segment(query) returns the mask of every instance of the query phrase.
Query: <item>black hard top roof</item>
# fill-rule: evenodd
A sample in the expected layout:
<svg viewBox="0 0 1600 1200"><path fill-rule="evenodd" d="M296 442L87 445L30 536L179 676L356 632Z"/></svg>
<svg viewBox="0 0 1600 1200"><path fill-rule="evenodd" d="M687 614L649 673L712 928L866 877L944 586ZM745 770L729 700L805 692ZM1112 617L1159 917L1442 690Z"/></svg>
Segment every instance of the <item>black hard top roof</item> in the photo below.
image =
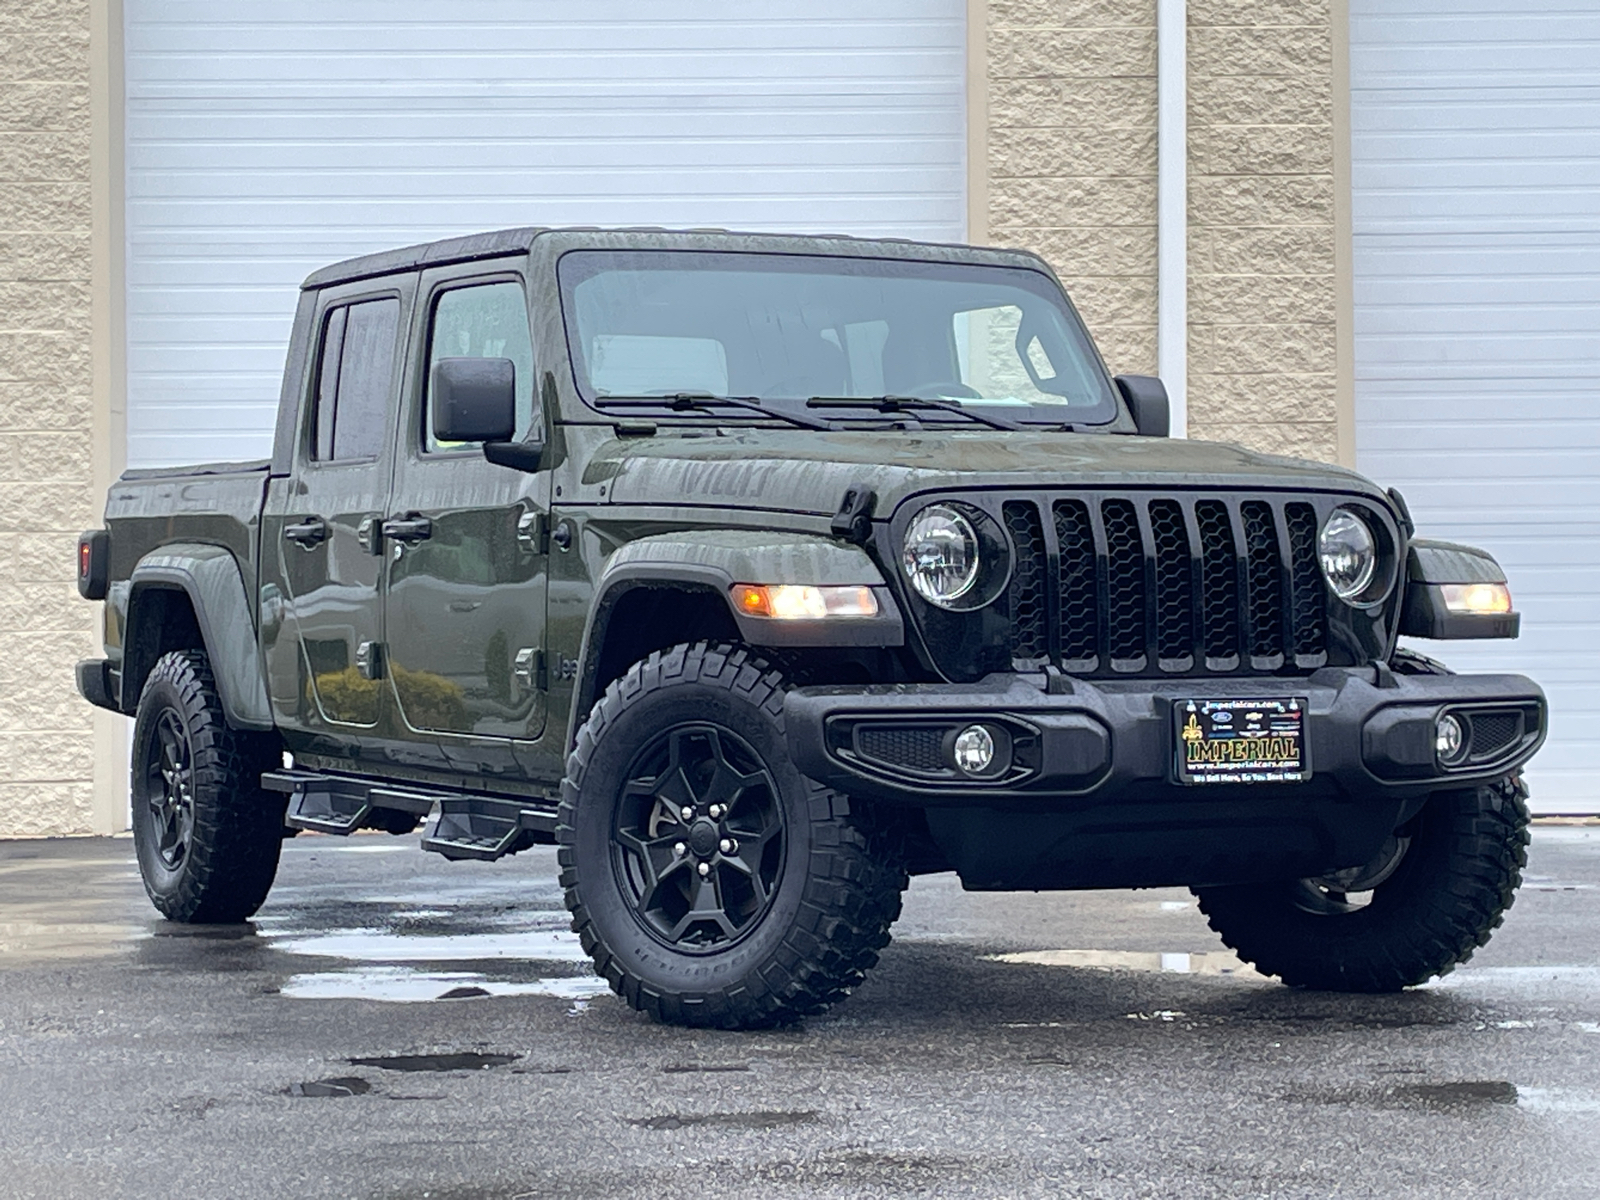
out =
<svg viewBox="0 0 1600 1200"><path fill-rule="evenodd" d="M621 240L636 245L642 241L687 249L745 249L755 251L805 250L858 255L875 251L890 257L1003 259L1040 261L1029 252L887 238L869 239L837 234L804 235L743 232L718 229L669 229L658 227L521 227L469 235L355 257L320 268L305 279L302 289L311 289L429 266L438 266L528 251L540 235L559 235L578 244L589 239L598 247L614 246Z"/></svg>

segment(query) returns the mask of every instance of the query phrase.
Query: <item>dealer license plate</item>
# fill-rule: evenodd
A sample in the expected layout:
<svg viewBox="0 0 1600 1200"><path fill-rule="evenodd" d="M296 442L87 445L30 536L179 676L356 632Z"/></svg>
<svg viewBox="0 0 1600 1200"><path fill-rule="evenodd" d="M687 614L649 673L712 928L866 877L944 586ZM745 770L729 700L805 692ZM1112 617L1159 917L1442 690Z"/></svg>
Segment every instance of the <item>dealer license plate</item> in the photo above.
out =
<svg viewBox="0 0 1600 1200"><path fill-rule="evenodd" d="M1306 699L1294 698L1183 700L1174 703L1178 779L1187 784L1240 784L1301 782L1310 776L1305 735Z"/></svg>

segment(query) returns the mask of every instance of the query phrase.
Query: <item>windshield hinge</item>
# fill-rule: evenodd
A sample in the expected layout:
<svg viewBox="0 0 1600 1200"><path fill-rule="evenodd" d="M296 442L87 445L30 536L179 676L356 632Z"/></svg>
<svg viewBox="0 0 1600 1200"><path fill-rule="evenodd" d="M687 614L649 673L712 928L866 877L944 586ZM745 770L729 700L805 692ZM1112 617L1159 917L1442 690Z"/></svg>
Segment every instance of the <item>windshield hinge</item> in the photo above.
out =
<svg viewBox="0 0 1600 1200"><path fill-rule="evenodd" d="M869 540L871 533L871 519L876 500L875 492L863 485L857 484L848 488L844 494L838 510L832 518L830 528L834 536L858 545L863 545Z"/></svg>

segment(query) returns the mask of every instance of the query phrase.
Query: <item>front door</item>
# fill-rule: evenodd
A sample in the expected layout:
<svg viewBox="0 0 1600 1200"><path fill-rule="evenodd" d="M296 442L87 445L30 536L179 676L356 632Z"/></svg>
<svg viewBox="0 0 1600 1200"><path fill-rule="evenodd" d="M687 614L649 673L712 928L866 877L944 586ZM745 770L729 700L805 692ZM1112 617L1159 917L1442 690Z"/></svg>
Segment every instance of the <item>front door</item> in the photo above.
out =
<svg viewBox="0 0 1600 1200"><path fill-rule="evenodd" d="M383 561L377 528L388 491L403 336L414 279L372 281L331 290L319 299L315 320L316 336L291 475L271 480L263 519L261 621L273 702L281 726L329 735L345 751L362 741L382 717L382 613L380 595Z"/></svg>
<svg viewBox="0 0 1600 1200"><path fill-rule="evenodd" d="M499 270L481 263L426 272L419 287L420 352L413 354L390 503L386 595L389 672L400 716L410 732L435 738L449 764L464 770L519 773L512 743L539 738L545 721L544 634L547 573L543 536L549 505L550 473L531 474L486 462L478 444L443 444L434 437L430 395L433 364L442 357L504 357L514 363L519 439L542 432L521 258Z"/></svg>

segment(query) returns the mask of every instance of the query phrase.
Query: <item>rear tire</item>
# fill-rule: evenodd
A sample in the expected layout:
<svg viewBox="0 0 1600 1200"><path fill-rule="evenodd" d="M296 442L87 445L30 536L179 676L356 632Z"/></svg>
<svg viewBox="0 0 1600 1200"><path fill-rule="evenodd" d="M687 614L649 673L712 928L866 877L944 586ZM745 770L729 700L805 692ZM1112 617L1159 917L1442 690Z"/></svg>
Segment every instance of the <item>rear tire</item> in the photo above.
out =
<svg viewBox="0 0 1600 1200"><path fill-rule="evenodd" d="M261 906L274 880L282 843L286 798L260 788L260 774L274 765L280 750L274 736L233 730L227 723L206 653L197 649L165 653L149 674L139 700L133 737L131 793L134 842L144 885L153 905L169 919L185 923L223 924L244 921Z"/></svg>
<svg viewBox="0 0 1600 1200"><path fill-rule="evenodd" d="M784 676L743 646L698 644L655 653L610 685L579 733L563 785L557 832L560 879L577 934L599 973L629 1005L664 1023L745 1030L785 1024L826 1009L860 983L887 942L907 880L896 824L867 807L800 775L789 759L784 733Z"/></svg>
<svg viewBox="0 0 1600 1200"><path fill-rule="evenodd" d="M1338 887L1365 882L1349 871L1331 879L1272 884L1194 889L1213 930L1246 961L1291 986L1330 991L1374 993L1394 992L1449 972L1487 942L1514 901L1528 846L1527 789L1518 775L1494 783L1434 794L1414 821L1399 832L1409 837L1397 861L1371 864L1370 902L1356 907Z"/></svg>

